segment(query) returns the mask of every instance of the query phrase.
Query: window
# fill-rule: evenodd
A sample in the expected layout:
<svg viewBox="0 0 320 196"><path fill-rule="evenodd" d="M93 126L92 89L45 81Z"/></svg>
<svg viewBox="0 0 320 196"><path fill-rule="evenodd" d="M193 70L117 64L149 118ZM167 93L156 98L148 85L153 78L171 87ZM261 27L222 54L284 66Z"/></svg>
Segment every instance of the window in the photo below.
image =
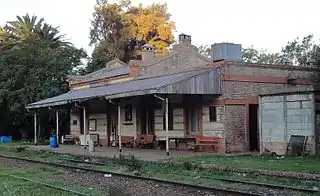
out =
<svg viewBox="0 0 320 196"><path fill-rule="evenodd" d="M77 120L73 120L72 125L77 125Z"/></svg>
<svg viewBox="0 0 320 196"><path fill-rule="evenodd" d="M97 123L96 125L97 121L96 119L89 119L89 131L97 131Z"/></svg>
<svg viewBox="0 0 320 196"><path fill-rule="evenodd" d="M210 122L216 122L217 120L217 115L216 106L210 106L209 109L209 118Z"/></svg>
<svg viewBox="0 0 320 196"><path fill-rule="evenodd" d="M125 113L125 121L127 122L131 122L132 120L132 106L130 104L126 104L124 107Z"/></svg>
<svg viewBox="0 0 320 196"><path fill-rule="evenodd" d="M168 130L173 130L173 108L169 106L168 117ZM166 130L166 118L165 114L166 114L164 110L163 121L163 130Z"/></svg>

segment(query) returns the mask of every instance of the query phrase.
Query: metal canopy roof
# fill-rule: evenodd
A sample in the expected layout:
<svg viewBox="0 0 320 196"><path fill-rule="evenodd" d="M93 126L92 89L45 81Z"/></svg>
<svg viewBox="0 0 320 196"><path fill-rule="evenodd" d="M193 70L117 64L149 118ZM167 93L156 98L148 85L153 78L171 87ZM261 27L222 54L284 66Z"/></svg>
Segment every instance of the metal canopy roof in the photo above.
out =
<svg viewBox="0 0 320 196"><path fill-rule="evenodd" d="M170 75L134 80L126 82L107 85L93 88L89 88L70 91L67 93L54 97L46 99L33 103L29 104L26 108L30 109L62 105L74 102L98 98L112 99L117 98L134 96L152 94L220 94L220 81L217 69L204 69L206 70L201 70L186 72Z"/></svg>

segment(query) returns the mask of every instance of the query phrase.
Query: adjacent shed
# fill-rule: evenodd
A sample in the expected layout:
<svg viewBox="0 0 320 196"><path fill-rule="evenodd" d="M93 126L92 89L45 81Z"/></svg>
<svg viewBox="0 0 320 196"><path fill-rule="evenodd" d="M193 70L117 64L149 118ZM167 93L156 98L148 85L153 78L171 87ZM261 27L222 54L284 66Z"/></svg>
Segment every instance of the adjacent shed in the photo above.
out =
<svg viewBox="0 0 320 196"><path fill-rule="evenodd" d="M259 114L260 136L260 148L264 150L269 150L278 154L286 154L286 152L290 147L288 147L291 136L306 136L305 152L310 153L314 153L319 142L319 132L316 128L316 115L315 93L311 91L307 91L301 92L288 90L286 91L282 90L282 92L260 95L259 102Z"/></svg>

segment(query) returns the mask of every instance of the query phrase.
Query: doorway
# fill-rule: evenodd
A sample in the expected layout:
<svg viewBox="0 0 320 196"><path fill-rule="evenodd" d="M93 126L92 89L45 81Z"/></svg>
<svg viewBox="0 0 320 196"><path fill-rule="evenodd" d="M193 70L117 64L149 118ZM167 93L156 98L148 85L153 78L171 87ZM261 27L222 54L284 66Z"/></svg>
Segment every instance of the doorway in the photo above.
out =
<svg viewBox="0 0 320 196"><path fill-rule="evenodd" d="M83 109L84 108L79 108L80 120L79 118L80 130L80 134L83 135L84 133L84 125L83 121L84 123Z"/></svg>
<svg viewBox="0 0 320 196"><path fill-rule="evenodd" d="M184 110L186 114L187 128L186 134L189 135L195 135L199 134L201 130L200 131L200 127L201 119L200 121L201 116L201 112L202 112L201 108L197 106L190 106Z"/></svg>
<svg viewBox="0 0 320 196"><path fill-rule="evenodd" d="M250 151L259 151L260 149L260 144L259 139L260 141L259 134L258 117L258 104L249 104L249 147Z"/></svg>
<svg viewBox="0 0 320 196"><path fill-rule="evenodd" d="M117 134L117 126L118 118L117 106L113 105L109 105L109 107L107 109L107 141L108 146L113 146L115 145L115 141Z"/></svg>
<svg viewBox="0 0 320 196"><path fill-rule="evenodd" d="M155 119L154 113L154 109L153 107L149 107L145 108L142 107L141 110L141 114L140 112L141 118L141 134L154 134L154 117Z"/></svg>

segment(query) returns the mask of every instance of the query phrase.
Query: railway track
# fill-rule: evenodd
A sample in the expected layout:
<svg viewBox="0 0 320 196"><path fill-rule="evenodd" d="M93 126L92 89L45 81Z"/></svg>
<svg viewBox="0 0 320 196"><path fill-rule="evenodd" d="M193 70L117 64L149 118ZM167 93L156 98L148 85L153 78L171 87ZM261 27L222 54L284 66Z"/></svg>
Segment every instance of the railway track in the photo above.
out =
<svg viewBox="0 0 320 196"><path fill-rule="evenodd" d="M222 177L205 176L201 176L204 178L208 178L207 179L223 181L231 183L237 183L254 185L259 186L263 186L268 188L279 189L293 190L296 191L312 193L316 193L320 192L318 190L308 189L297 187L282 185L272 184L268 183L264 183L251 181L247 181L228 178ZM106 164L99 162L85 161L70 159L63 159L66 161L77 163L85 164L89 164L102 166ZM176 175L182 175L180 174L176 173L172 173Z"/></svg>
<svg viewBox="0 0 320 196"><path fill-rule="evenodd" d="M222 188L216 188L198 185L184 183L166 180L154 178L139 176L128 174L113 172L108 172L92 168L75 166L69 163L75 163L93 165L101 166L105 165L104 163L85 161L76 160L72 159L61 159L64 161L68 162L68 164L64 164L52 162L42 161L19 157L0 155L0 157L11 159L19 160L48 165L70 169L74 169L103 174L107 173L111 174L115 176L125 177L135 179L153 181L159 183L168 184L186 187L187 188L191 188L203 191L208 191L216 193L220 193L230 195L264 195L256 193L249 192L245 192L241 191ZM231 183L239 183L245 185L251 185L273 189L280 190L296 191L301 193L316 194L320 192L317 190L300 188L298 187L280 185L263 183L256 182L250 181L244 181L226 178L218 177L210 177L209 179L221 181Z"/></svg>

